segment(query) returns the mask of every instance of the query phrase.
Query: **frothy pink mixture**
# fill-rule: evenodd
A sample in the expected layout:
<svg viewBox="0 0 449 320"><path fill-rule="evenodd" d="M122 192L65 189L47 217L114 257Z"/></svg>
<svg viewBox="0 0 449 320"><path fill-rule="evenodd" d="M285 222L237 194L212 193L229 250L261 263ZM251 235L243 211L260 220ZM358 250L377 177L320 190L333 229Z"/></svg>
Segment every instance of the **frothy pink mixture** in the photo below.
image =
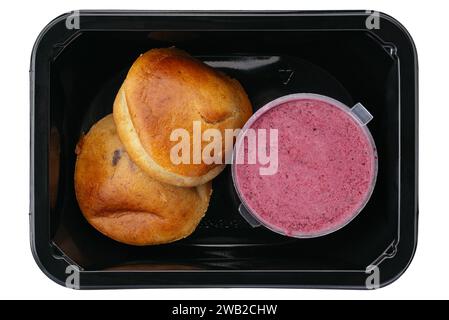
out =
<svg viewBox="0 0 449 320"><path fill-rule="evenodd" d="M367 135L357 122L349 115L338 107L319 100L304 99L284 103L273 108L264 113L250 126L254 129L278 129L278 172L273 175L259 175L259 164L236 164L235 178L237 187L248 208L265 224L288 235L317 235L336 229L351 219L365 202L370 192L374 177L375 165L375 152Z"/></svg>

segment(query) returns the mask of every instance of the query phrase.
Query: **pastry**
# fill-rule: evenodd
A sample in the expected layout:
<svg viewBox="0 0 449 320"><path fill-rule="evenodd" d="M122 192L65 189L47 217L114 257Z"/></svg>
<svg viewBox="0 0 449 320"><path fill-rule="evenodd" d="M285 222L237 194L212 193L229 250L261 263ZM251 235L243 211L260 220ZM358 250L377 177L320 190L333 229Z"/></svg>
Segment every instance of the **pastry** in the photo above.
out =
<svg viewBox="0 0 449 320"><path fill-rule="evenodd" d="M232 152L233 141L225 143L225 129L237 129L242 127L252 113L251 104L243 88L237 80L232 79L208 66L183 51L173 48L153 49L140 56L131 67L115 99L113 113L118 133L130 157L142 170L155 179L172 185L188 187L201 185L211 180L223 170L226 160ZM200 127L202 134L209 129L216 129L221 136L221 148L212 157L222 160L208 163L200 156L200 161L195 163L193 151L193 132L194 122ZM178 164L169 156L179 140L171 141L172 132L177 129L183 129L187 131L192 142L189 148L192 152L187 161ZM207 144L201 135L200 148L202 152Z"/></svg>
<svg viewBox="0 0 449 320"><path fill-rule="evenodd" d="M192 233L207 210L212 190L210 182L194 187L186 188L165 184L152 178L131 161L125 149L118 136L112 115L108 115L95 124L86 135L82 137L76 148L77 158L75 170L75 186L76 196L81 210L88 221L92 226L105 235L119 242L135 245L145 245L167 243L186 237Z"/></svg>

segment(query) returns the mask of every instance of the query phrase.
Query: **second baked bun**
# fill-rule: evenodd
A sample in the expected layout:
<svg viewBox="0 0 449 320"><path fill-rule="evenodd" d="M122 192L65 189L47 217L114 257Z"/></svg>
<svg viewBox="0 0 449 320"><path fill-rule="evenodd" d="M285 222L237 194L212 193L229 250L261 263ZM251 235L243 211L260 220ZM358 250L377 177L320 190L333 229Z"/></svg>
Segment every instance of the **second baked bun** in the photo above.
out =
<svg viewBox="0 0 449 320"><path fill-rule="evenodd" d="M76 195L81 211L92 226L107 236L120 242L135 245L147 245L171 242L186 237L192 233L207 210L211 193L211 183L191 188L183 188L162 183L150 177L131 161L118 137L112 115L108 115L93 126L85 137L81 139L77 146L77 158L75 170L75 187Z"/></svg>
<svg viewBox="0 0 449 320"><path fill-rule="evenodd" d="M114 118L120 138L133 161L148 174L159 181L178 186L196 186L208 182L220 173L224 168L224 164L193 163L193 153L191 152L189 163L176 164L171 161L170 152L179 141L170 141L170 136L175 129L185 129L189 133L191 150L193 149L193 121L199 121L202 132L211 128L217 129L221 132L222 144L220 155L224 163L225 154L232 152L232 145L224 141L225 129L240 129L252 114L252 109L249 99L239 82L226 76L192 57L183 51L173 48L166 49L153 49L140 56L131 67L116 97L114 104ZM202 151L208 142L203 142L201 147Z"/></svg>

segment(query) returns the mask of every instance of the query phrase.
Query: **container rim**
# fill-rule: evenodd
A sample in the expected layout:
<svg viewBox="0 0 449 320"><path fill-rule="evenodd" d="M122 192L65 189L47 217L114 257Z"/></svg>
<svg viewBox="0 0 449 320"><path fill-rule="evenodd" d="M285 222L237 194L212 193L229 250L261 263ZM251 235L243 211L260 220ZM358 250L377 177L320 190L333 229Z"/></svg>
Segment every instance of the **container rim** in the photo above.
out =
<svg viewBox="0 0 449 320"><path fill-rule="evenodd" d="M62 286L66 277L65 270L70 261L53 255L50 244L48 210L46 200L47 194L47 156L46 152L49 111L48 79L50 74L49 63L53 53L51 45L68 41L81 32L100 31L146 31L152 29L167 29L161 18L176 18L176 24L168 30L178 30L179 25L195 30L232 31L248 30L261 32L265 30L284 31L289 30L323 32L338 30L364 32L385 44L392 44L397 49L395 53L400 61L399 114L399 141L401 149L398 166L401 191L398 196L400 207L398 226L399 235L392 244L395 253L381 256L383 260L377 260L372 264L384 266L380 286L387 286L399 278L411 263L417 249L419 207L418 202L418 120L419 110L418 56L415 44L409 32L398 20L383 12L378 12L382 28L368 31L364 26L365 18L374 10L228 11L163 11L133 10L79 10L83 21L81 30L66 30L63 20L74 11L65 13L52 21L42 30L33 47L30 64L30 183L29 214L31 251L37 264L48 277ZM363 270L297 270L204 270L197 272L191 281L185 282L184 272L158 272L157 279L144 271L106 273L102 270L89 271L81 270L83 277L81 289L140 288L169 287L246 287L366 289L364 285L366 274ZM283 23L277 25L274 21L283 18ZM221 17L212 22L208 19L212 17ZM131 17L125 23L123 17ZM232 19L232 23L227 23L228 19ZM305 282L303 276L310 280Z"/></svg>

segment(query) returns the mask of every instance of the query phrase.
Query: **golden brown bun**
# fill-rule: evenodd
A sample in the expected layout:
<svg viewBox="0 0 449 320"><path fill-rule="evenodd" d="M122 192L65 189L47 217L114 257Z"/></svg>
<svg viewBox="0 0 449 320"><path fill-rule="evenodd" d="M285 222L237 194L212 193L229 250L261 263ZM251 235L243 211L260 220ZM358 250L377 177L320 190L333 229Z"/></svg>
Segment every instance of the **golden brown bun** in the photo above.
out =
<svg viewBox="0 0 449 320"><path fill-rule="evenodd" d="M133 161L148 174L159 181L179 186L197 186L209 181L219 174L225 165L200 163L196 164L173 164L170 158L170 151L179 141L169 141L173 129L182 128L189 132L191 150L193 145L192 139L193 121L200 121L202 132L210 128L219 129L223 136L221 155L224 160L225 152L232 152L232 145L226 149L224 130L241 128L252 114L252 109L249 99L239 82L220 73L182 51L174 48L153 49L140 56L133 64L114 102L114 118L120 138ZM202 148L209 143L203 142Z"/></svg>
<svg viewBox="0 0 449 320"><path fill-rule="evenodd" d="M77 158L75 172L75 187L77 199L82 212L91 225L107 236L120 242L135 245L145 245L171 242L186 237L192 233L205 213L208 206L211 193L211 183L191 188L182 188L161 183L151 178L141 170L130 159L118 137L112 115L108 115L93 126L87 135L80 140L77 147Z"/></svg>

